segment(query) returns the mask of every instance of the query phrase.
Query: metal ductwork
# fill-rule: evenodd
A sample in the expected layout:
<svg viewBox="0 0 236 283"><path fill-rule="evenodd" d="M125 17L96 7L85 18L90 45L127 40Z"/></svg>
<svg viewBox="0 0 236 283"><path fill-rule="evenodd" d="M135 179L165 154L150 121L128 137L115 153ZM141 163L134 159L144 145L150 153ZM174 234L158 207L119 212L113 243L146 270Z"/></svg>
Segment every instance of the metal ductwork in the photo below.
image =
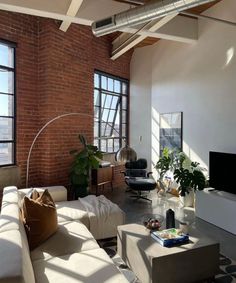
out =
<svg viewBox="0 0 236 283"><path fill-rule="evenodd" d="M104 35L117 31L125 27L129 26L133 26L145 23L156 19L162 17L191 8L208 3L216 1L214 0L155 0L157 1L152 1L142 6L137 7L129 10L95 22L92 25L92 30L94 35L98 37Z"/></svg>

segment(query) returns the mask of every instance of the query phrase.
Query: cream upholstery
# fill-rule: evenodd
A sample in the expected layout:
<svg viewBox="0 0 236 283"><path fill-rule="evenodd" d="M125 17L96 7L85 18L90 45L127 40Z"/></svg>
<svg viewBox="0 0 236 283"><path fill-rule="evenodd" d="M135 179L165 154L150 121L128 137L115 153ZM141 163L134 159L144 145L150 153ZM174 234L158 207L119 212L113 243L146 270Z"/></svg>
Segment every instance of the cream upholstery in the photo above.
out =
<svg viewBox="0 0 236 283"><path fill-rule="evenodd" d="M23 283L35 283L34 274L29 253L26 246L22 241L22 237L19 230L11 230L0 233L0 245L1 249L0 264L0 282Z"/></svg>
<svg viewBox="0 0 236 283"><path fill-rule="evenodd" d="M46 261L41 260L35 261L33 263L36 279L37 277L37 283L46 283L50 282L63 283L67 282L74 283L115 283L128 282L122 274L118 270L114 265L110 258L107 255L104 250L100 249L91 250L79 253L75 253L53 258Z"/></svg>
<svg viewBox="0 0 236 283"><path fill-rule="evenodd" d="M14 186L13 188L12 186L4 189L2 203L1 209L0 224L0 232L9 230L18 229L19 227L19 214L18 199L18 195L17 191Z"/></svg>
<svg viewBox="0 0 236 283"><path fill-rule="evenodd" d="M89 214L83 207L79 201L66 202L67 190L63 187L48 187L50 193L52 192L53 199L62 201L57 203L58 217L60 221L57 232L41 245L35 249L30 253L27 239L24 227L20 218L19 207L22 199L29 189L19 190L15 187L7 187L4 189L0 221L0 247L1 251L0 262L0 283L48 283L52 282L55 283L66 282L111 283L128 282L125 278L118 270L104 250L100 249L93 236L87 228L90 228L90 219ZM108 235L114 232L114 226L110 232L108 228ZM112 222L116 218L111 218ZM96 215L94 215L94 221L95 221Z"/></svg>
<svg viewBox="0 0 236 283"><path fill-rule="evenodd" d="M79 219L89 230L90 226L89 223L89 219L88 214L86 210L83 206L80 201L76 200L72 201L63 201L56 203L57 212L58 218L58 223L68 221L78 220Z"/></svg>
<svg viewBox="0 0 236 283"><path fill-rule="evenodd" d="M58 231L45 242L31 252L31 256L32 260L42 259L46 259L72 253L93 249L100 248L92 235L84 225L78 221L69 221L71 222L59 223Z"/></svg>

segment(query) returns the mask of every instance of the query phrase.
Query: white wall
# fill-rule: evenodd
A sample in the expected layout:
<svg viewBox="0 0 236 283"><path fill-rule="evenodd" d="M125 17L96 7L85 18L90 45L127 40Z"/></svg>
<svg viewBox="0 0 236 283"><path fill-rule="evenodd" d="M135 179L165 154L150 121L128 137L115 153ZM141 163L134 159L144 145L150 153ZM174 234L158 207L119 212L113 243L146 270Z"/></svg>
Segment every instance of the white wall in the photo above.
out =
<svg viewBox="0 0 236 283"><path fill-rule="evenodd" d="M139 133L146 134L146 138L138 149L138 153L144 153L150 157L149 162L155 164L158 158L159 148L159 113L183 111L183 141L184 150L192 160L201 162L202 165L208 166L208 155L210 150L236 153L236 27L211 21L199 20L199 41L193 45L184 44L163 40L149 48L136 49L133 55L131 66L131 141L135 142ZM204 13L211 16L217 17L236 22L236 0L224 0ZM152 128L150 134L150 118L144 121L138 113L147 111L146 115L150 114L152 107Z"/></svg>
<svg viewBox="0 0 236 283"><path fill-rule="evenodd" d="M151 58L149 55L144 61L143 59L148 51L148 48L139 48L136 53L135 58L132 62L131 67L131 74L136 74L131 76L130 105L130 116L131 120L130 127L130 144L137 153L139 158L146 158L149 162L151 159L151 154L150 150L151 146L151 138L150 140L151 132L151 71L152 66L151 63ZM151 168L149 163L149 169Z"/></svg>

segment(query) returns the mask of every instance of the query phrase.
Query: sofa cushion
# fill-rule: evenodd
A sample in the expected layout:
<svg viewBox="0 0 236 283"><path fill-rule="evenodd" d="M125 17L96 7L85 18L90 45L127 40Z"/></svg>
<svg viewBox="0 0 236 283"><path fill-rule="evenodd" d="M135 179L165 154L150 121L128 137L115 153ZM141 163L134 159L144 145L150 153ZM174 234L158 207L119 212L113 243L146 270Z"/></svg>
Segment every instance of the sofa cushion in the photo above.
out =
<svg viewBox="0 0 236 283"><path fill-rule="evenodd" d="M44 259L48 259L52 257L61 256L72 253L93 249L100 248L92 235L85 226L81 222L77 221L69 222L59 223L57 232L46 241L38 247L31 252L31 256L32 260Z"/></svg>
<svg viewBox="0 0 236 283"><path fill-rule="evenodd" d="M0 264L0 282L19 283L33 283L35 282L33 269L32 266L27 246L26 246L24 241L22 241L22 236L19 230L11 230L0 233L0 245L1 249Z"/></svg>
<svg viewBox="0 0 236 283"><path fill-rule="evenodd" d="M46 283L50 282L63 283L67 282L74 283L119 283L123 282L126 283L128 282L124 276L120 272L109 257L104 250L99 248L79 253L75 253L66 255L59 257L52 258L46 261L44 260L38 260L33 262L34 269L36 278L37 278L37 283Z"/></svg>
<svg viewBox="0 0 236 283"><path fill-rule="evenodd" d="M75 200L73 201L67 201L57 202L56 204L58 219L58 223L62 222L75 220L79 220L89 229L90 229L89 220L88 214L86 209L79 200Z"/></svg>
<svg viewBox="0 0 236 283"><path fill-rule="evenodd" d="M23 216L28 236L29 245L31 250L37 247L55 233L57 229L57 214L54 202L48 191L49 190L45 190L41 196L35 200L31 199L27 197L24 197L23 208L22 206L23 212Z"/></svg>
<svg viewBox="0 0 236 283"><path fill-rule="evenodd" d="M66 201L67 199L67 189L63 186L52 186L48 187L43 187L33 188L36 189L39 193L40 195L47 189L52 197L54 201L55 202ZM19 195L22 200L24 197L32 188L25 188L27 189L22 189L18 190Z"/></svg>

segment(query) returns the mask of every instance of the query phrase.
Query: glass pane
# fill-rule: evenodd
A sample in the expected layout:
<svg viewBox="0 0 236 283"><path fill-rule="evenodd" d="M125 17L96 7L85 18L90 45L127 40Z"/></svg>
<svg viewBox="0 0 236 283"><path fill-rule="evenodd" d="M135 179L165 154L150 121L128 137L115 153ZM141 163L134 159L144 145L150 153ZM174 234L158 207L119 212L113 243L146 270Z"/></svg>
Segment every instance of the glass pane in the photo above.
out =
<svg viewBox="0 0 236 283"><path fill-rule="evenodd" d="M120 81L115 80L114 83L114 92L120 93L121 91L121 85Z"/></svg>
<svg viewBox="0 0 236 283"><path fill-rule="evenodd" d="M99 107L95 106L94 109L94 116L97 118L99 118Z"/></svg>
<svg viewBox="0 0 236 283"><path fill-rule="evenodd" d="M109 117L108 116L108 120L111 124L114 120L115 110L110 110Z"/></svg>
<svg viewBox="0 0 236 283"><path fill-rule="evenodd" d="M0 94L0 116L13 116L13 108L14 110L13 103L13 96L9 95L6 95Z"/></svg>
<svg viewBox="0 0 236 283"><path fill-rule="evenodd" d="M114 139L114 152L117 152L120 148L119 143L119 139Z"/></svg>
<svg viewBox="0 0 236 283"><path fill-rule="evenodd" d="M112 132L112 136L115 137L119 137L120 136L119 131L119 126L118 125L114 125L113 131Z"/></svg>
<svg viewBox="0 0 236 283"><path fill-rule="evenodd" d="M127 110L127 97L123 96L122 97L122 108L126 110Z"/></svg>
<svg viewBox="0 0 236 283"><path fill-rule="evenodd" d="M96 139L94 139L94 144L93 142L94 146L95 146L99 147L98 142L98 140Z"/></svg>
<svg viewBox="0 0 236 283"><path fill-rule="evenodd" d="M120 125L120 106L118 106L118 109L116 115L115 123L116 125Z"/></svg>
<svg viewBox="0 0 236 283"><path fill-rule="evenodd" d="M12 67L13 69L14 63L13 48L9 47L6 45L0 44L0 65L6 66L8 67Z"/></svg>
<svg viewBox="0 0 236 283"><path fill-rule="evenodd" d="M127 111L124 111L123 109L122 114L122 123L126 123L127 121Z"/></svg>
<svg viewBox="0 0 236 283"><path fill-rule="evenodd" d="M113 152L113 139L108 139L108 148L107 152Z"/></svg>
<svg viewBox="0 0 236 283"><path fill-rule="evenodd" d="M104 107L106 102L107 96L106 94L102 93L101 101L102 99L101 104L101 106Z"/></svg>
<svg viewBox="0 0 236 283"><path fill-rule="evenodd" d="M122 124L122 136L126 136L126 124Z"/></svg>
<svg viewBox="0 0 236 283"><path fill-rule="evenodd" d="M11 118L0 118L0 140L12 140L13 138L13 119Z"/></svg>
<svg viewBox="0 0 236 283"><path fill-rule="evenodd" d="M0 68L0 92L6 93L10 93L12 94L14 89L13 72L10 72Z"/></svg>
<svg viewBox="0 0 236 283"><path fill-rule="evenodd" d="M105 136L106 126L107 124L102 122L101 125L101 136L105 137L103 136Z"/></svg>
<svg viewBox="0 0 236 283"><path fill-rule="evenodd" d="M107 150L106 145L106 141L107 140L103 139L101 141L101 151L106 152Z"/></svg>
<svg viewBox="0 0 236 283"><path fill-rule="evenodd" d="M107 90L107 78L103 76L101 78L101 88Z"/></svg>
<svg viewBox="0 0 236 283"><path fill-rule="evenodd" d="M114 90L114 86L113 79L108 78L108 90L113 92Z"/></svg>
<svg viewBox="0 0 236 283"><path fill-rule="evenodd" d="M98 90L94 90L94 105L100 106L99 105L99 91Z"/></svg>
<svg viewBox="0 0 236 283"><path fill-rule="evenodd" d="M110 137L111 136L111 132L112 128L111 125L107 124L106 131L105 130L105 135L106 137Z"/></svg>
<svg viewBox="0 0 236 283"><path fill-rule="evenodd" d="M12 164L13 162L13 144L11 143L0 143L0 165Z"/></svg>
<svg viewBox="0 0 236 283"><path fill-rule="evenodd" d="M127 96L128 92L127 83L122 83L122 94L126 94Z"/></svg>
<svg viewBox="0 0 236 283"><path fill-rule="evenodd" d="M98 137L98 129L99 125L98 122L94 122L94 137Z"/></svg>
<svg viewBox="0 0 236 283"><path fill-rule="evenodd" d="M99 88L99 75L97 74L95 74L94 79L94 86L97 88Z"/></svg>
<svg viewBox="0 0 236 283"><path fill-rule="evenodd" d="M112 109L116 109L118 100L119 98L117 96L113 96L111 107Z"/></svg>
<svg viewBox="0 0 236 283"><path fill-rule="evenodd" d="M110 95L105 95L104 93L103 97L103 101L102 106L103 104L105 108L110 108L111 106L112 96Z"/></svg>
<svg viewBox="0 0 236 283"><path fill-rule="evenodd" d="M103 109L102 114L102 122L107 122L109 113L109 110L107 109Z"/></svg>

